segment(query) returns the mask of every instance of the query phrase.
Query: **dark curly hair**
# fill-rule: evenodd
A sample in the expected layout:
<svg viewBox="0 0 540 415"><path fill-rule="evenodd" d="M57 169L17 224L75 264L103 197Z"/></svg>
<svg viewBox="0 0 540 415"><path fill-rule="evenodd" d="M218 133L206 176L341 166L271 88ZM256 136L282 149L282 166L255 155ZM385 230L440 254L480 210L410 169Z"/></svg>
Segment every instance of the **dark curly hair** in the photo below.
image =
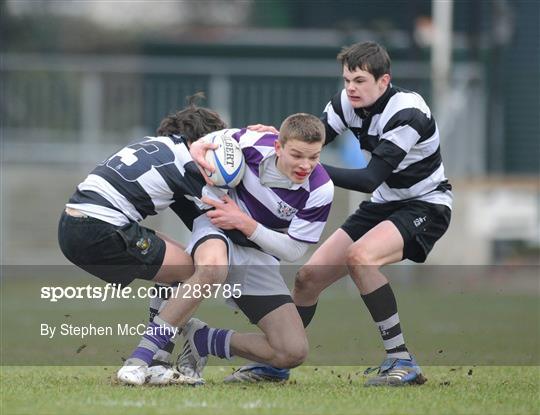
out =
<svg viewBox="0 0 540 415"><path fill-rule="evenodd" d="M226 124L216 112L206 108L197 106L197 102L205 98L204 93L199 92L186 98L187 103L187 107L174 113L169 115L162 120L159 127L156 132L158 136L170 136L175 134L184 136L190 143L195 141L209 133L227 128Z"/></svg>

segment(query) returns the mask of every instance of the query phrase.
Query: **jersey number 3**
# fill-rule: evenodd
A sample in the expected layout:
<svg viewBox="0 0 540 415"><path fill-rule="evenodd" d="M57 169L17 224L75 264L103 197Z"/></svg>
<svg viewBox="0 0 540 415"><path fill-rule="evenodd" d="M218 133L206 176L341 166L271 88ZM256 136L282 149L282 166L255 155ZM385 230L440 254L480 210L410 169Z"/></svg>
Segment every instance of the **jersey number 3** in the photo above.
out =
<svg viewBox="0 0 540 415"><path fill-rule="evenodd" d="M103 165L113 170L125 180L130 182L135 181L141 176L151 170L152 167L158 168L164 165L174 163L175 157L171 149L163 143L158 141L146 141L146 142L130 145L124 148L104 162Z"/></svg>

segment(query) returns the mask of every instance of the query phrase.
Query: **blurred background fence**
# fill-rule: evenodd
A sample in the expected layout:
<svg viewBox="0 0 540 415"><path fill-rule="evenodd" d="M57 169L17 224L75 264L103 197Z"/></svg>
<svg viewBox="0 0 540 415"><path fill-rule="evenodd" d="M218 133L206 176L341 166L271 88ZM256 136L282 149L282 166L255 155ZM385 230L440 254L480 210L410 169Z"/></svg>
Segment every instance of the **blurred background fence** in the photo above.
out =
<svg viewBox="0 0 540 415"><path fill-rule="evenodd" d="M0 52L1 99L2 264L66 264L56 244L56 221L65 202L93 165L121 146L140 137L153 134L161 118L184 105L186 96L198 91L207 93L206 105L218 111L235 128L258 122L276 125L293 112L321 113L328 100L341 88L341 69L334 58L342 45L375 38L387 46L393 59L393 83L421 93L433 108L433 81L430 50L433 2L417 0L410 3L397 2L383 6L377 2L316 2L308 11L306 2L225 1L218 3L206 2L132 3L128 13L114 1L108 8L99 2L72 4L57 2L0 1L2 41ZM495 0L491 2L454 2L450 93L434 114L441 132L444 163L456 194L452 226L430 257L431 264L540 263L540 161L539 8L535 2ZM353 137L344 137L323 151L326 162L361 166L362 158L352 157L358 146ZM363 196L338 190L326 235L338 227ZM148 224L185 241L190 236L172 215L149 219Z"/></svg>
<svg viewBox="0 0 540 415"><path fill-rule="evenodd" d="M205 91L210 106L221 114L231 126L239 127L258 122L278 126L285 117L295 112L321 113L324 105L342 86L339 75L340 69L335 60L280 59L276 65L276 59L241 59L182 57L93 56L20 54L3 54L1 73L4 82L3 101L4 105L3 130L5 145L4 162L94 163L107 151L138 137L153 134L161 119L182 106L187 96L199 91ZM454 91L448 104L449 110L442 113L439 122L445 146L446 165L452 177L486 174L485 143L483 139L470 140L469 137L485 137L485 87L480 66L469 63L456 65L453 83ZM429 97L431 88L429 65L422 61L393 62L394 82Z"/></svg>

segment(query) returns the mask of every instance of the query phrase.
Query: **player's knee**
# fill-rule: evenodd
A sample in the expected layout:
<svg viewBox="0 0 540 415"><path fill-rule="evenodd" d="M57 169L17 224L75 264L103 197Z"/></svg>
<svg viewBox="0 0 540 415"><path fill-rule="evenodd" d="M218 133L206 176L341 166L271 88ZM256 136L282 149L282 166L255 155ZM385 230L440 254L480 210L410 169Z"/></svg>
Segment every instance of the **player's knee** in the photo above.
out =
<svg viewBox="0 0 540 415"><path fill-rule="evenodd" d="M348 266L364 266L366 267L377 266L377 258L370 253L363 245L354 245L349 247L346 254L346 261Z"/></svg>
<svg viewBox="0 0 540 415"><path fill-rule="evenodd" d="M302 364L306 359L308 355L309 348L307 341L302 342L295 345L291 345L276 354L273 365L280 368L293 368L298 366Z"/></svg>
<svg viewBox="0 0 540 415"><path fill-rule="evenodd" d="M228 273L228 266L216 263L210 263L212 264L198 265L196 269L196 274L198 275L199 281L203 284L220 284L224 283L227 277Z"/></svg>
<svg viewBox="0 0 540 415"><path fill-rule="evenodd" d="M296 274L294 285L297 292L310 292L316 290L316 284L313 273L313 268L303 266Z"/></svg>
<svg viewBox="0 0 540 415"><path fill-rule="evenodd" d="M309 291L309 289L312 284L312 282L310 276L310 272L305 267L301 267L298 271L294 280L294 289L297 291Z"/></svg>

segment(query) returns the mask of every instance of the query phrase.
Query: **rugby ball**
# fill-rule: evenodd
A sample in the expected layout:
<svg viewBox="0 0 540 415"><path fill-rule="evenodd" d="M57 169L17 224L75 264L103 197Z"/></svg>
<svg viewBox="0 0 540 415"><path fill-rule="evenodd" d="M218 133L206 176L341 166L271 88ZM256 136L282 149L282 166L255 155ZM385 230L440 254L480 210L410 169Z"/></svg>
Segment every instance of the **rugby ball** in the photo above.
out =
<svg viewBox="0 0 540 415"><path fill-rule="evenodd" d="M200 139L206 142L217 144L217 148L213 150L208 150L205 157L207 162L215 168L214 172L206 171L207 175L217 187L224 188L233 188L239 184L244 175L246 165L243 154L238 142L231 136L236 130L221 130L209 134Z"/></svg>

